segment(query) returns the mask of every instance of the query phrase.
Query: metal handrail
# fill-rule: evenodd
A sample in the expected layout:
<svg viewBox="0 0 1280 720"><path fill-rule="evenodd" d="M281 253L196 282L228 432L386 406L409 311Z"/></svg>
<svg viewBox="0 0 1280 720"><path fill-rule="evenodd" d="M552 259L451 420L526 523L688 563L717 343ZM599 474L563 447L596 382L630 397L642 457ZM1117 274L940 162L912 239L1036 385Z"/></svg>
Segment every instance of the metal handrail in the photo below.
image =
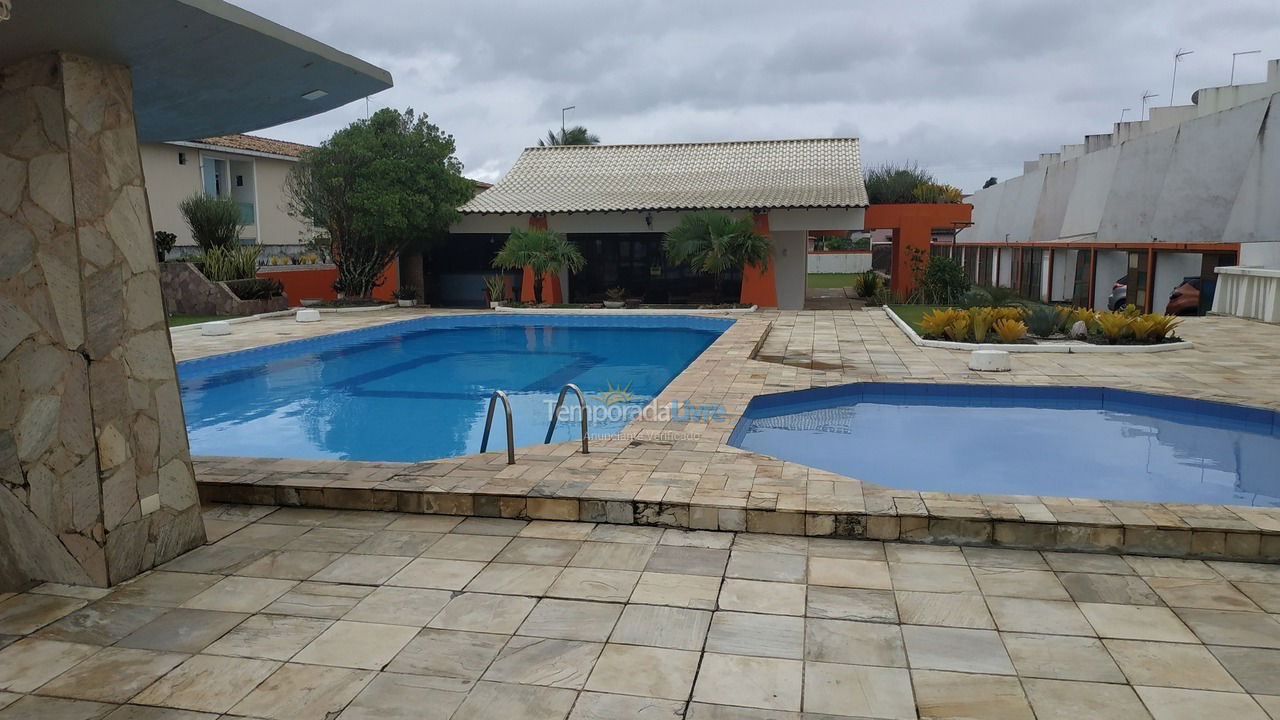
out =
<svg viewBox="0 0 1280 720"><path fill-rule="evenodd" d="M588 441L588 430L587 409L584 396L579 387L574 384L570 383L562 387L553 411L549 427L543 444L550 443L558 421L558 414L563 404L567 391L572 390L576 395L581 407L581 431L582 453L589 454Z"/></svg>
<svg viewBox="0 0 1280 720"><path fill-rule="evenodd" d="M491 396L488 406L486 421L481 445L480 452L486 452L490 434L496 400L501 400L504 407L507 438L507 453L508 459L507 464L515 464L513 424L511 408L507 394L501 390L495 390Z"/></svg>

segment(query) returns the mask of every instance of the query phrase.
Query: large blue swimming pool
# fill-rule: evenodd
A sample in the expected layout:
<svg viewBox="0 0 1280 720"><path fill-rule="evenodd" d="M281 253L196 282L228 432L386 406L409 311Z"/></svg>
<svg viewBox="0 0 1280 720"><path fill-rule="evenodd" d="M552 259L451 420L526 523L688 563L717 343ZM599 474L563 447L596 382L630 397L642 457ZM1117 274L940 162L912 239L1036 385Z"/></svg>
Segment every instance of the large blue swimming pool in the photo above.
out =
<svg viewBox="0 0 1280 720"><path fill-rule="evenodd" d="M494 389L505 390L511 397L517 447L542 443L559 388L573 382L587 394L591 434L616 433L732 323L730 319L691 317L506 316L474 315L420 319L179 363L179 375L192 452L197 454L372 461L416 461L479 452L488 398ZM554 440L576 438L580 428L570 410L563 413ZM507 447L499 404L489 450Z"/></svg>
<svg viewBox="0 0 1280 720"><path fill-rule="evenodd" d="M729 439L735 446L886 486L923 491L1006 494L1162 502L1280 506L1280 413L1226 404L1100 388L864 383L756 397Z"/></svg>

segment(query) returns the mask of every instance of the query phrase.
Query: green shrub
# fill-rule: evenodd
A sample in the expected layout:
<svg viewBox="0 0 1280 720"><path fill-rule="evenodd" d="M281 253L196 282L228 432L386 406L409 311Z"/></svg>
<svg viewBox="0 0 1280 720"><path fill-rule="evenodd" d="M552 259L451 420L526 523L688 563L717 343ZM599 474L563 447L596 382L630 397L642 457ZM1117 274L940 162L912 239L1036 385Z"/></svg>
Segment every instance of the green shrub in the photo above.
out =
<svg viewBox="0 0 1280 720"><path fill-rule="evenodd" d="M992 307L994 304L990 294L980 288L972 288L961 296L959 303L960 307L967 309Z"/></svg>
<svg viewBox="0 0 1280 720"><path fill-rule="evenodd" d="M953 259L940 256L933 256L926 262L920 286L920 291L924 304L955 304L970 289L970 282L962 266Z"/></svg>
<svg viewBox="0 0 1280 720"><path fill-rule="evenodd" d="M203 274L210 280L217 282L255 278L257 268L257 261L263 247L256 245L235 245L209 248L195 257L193 261L199 266Z"/></svg>
<svg viewBox="0 0 1280 720"><path fill-rule="evenodd" d="M1038 305L1031 309L1024 321L1030 333L1036 337L1047 338L1061 330L1062 316L1057 307L1045 305Z"/></svg>
<svg viewBox="0 0 1280 720"><path fill-rule="evenodd" d="M179 209L190 229L194 240L201 250L206 252L212 249L234 245L239 242L239 235L244 226L239 205L233 198L212 196L198 191L180 202Z"/></svg>
<svg viewBox="0 0 1280 720"><path fill-rule="evenodd" d="M248 278L227 281L223 282L240 300L264 300L285 294L283 284L276 278Z"/></svg>
<svg viewBox="0 0 1280 720"><path fill-rule="evenodd" d="M854 276L854 286L856 295L860 298L865 299L871 299L877 296L882 287L884 287L884 281L882 276L874 270L868 270Z"/></svg>
<svg viewBox="0 0 1280 720"><path fill-rule="evenodd" d="M173 248L176 243L176 234L161 230L154 232L154 240L157 257L160 262L164 262L168 254Z"/></svg>

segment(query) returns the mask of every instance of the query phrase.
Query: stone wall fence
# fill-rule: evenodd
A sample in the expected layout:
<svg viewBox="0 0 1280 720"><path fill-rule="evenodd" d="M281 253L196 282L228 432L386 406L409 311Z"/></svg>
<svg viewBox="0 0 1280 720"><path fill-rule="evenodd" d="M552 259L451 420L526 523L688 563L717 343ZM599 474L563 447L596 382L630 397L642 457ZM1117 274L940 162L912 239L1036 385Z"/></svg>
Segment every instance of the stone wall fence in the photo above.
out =
<svg viewBox="0 0 1280 720"><path fill-rule="evenodd" d="M181 262L160 263L161 286L166 315L244 316L289 309L287 294L263 300L241 300L225 283L210 281L194 264Z"/></svg>

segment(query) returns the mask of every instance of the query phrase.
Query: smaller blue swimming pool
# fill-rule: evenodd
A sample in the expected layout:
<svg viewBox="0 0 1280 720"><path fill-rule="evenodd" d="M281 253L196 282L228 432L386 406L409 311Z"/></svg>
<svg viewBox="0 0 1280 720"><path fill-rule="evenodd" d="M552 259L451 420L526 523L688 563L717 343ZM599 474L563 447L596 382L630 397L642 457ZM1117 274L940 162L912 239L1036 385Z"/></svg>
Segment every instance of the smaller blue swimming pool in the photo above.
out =
<svg viewBox="0 0 1280 720"><path fill-rule="evenodd" d="M756 397L733 432L730 445L886 486L920 491L1057 496L1134 501L1280 506L1280 413L1235 405L1101 388L863 383Z"/></svg>

